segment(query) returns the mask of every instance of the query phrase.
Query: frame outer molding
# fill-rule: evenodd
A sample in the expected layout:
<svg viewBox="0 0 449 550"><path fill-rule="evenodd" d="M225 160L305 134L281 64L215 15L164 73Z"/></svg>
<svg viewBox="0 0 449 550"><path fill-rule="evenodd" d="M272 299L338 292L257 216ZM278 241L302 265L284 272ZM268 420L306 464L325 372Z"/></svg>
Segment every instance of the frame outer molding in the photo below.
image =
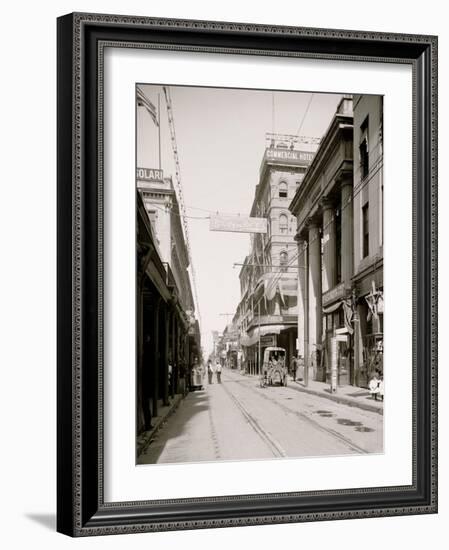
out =
<svg viewBox="0 0 449 550"><path fill-rule="evenodd" d="M58 17L58 168L58 219L58 286L57 290L58 334L58 378L58 466L57 531L73 536L81 536L280 523L427 513L437 512L437 96L437 38L433 36L277 26L80 13ZM413 166L414 206L413 210L414 254L413 262L414 290L414 363L419 358L427 368L419 371L420 388L414 375L414 394L422 396L416 407L423 424L429 427L428 433L420 432L420 469L416 487L422 496L412 505L376 505L344 508L274 514L226 513L224 518L217 512L214 519L179 519L179 513L162 521L151 518L148 509L150 502L103 503L102 478L102 410L98 411L97 440L95 460L90 459L94 434L87 440L84 431L87 402L90 408L92 374L87 378L85 350L86 342L93 338L88 326L89 316L86 310L86 297L92 297L92 288L97 291L100 331L94 333L97 343L97 364L100 383L96 390L99 409L102 403L102 252L102 213L101 190L96 205L99 244L97 254L98 279L93 287L86 267L92 259L86 256L86 236L93 213L86 213L86 175L92 168L83 155L87 139L84 129L87 114L85 81L85 36L87 28L96 26L111 29L156 30L186 32L194 38L211 36L244 40L264 37L268 40L299 38L313 49L327 41L337 42L340 53L307 51L295 55L318 58L412 63L414 70L414 151ZM218 498L182 499L166 503L202 503L209 508L226 501L244 504L246 500L282 499L294 493L279 495L255 495ZM391 48L396 44L400 52L411 51L411 56L359 55L350 49L368 49L376 43ZM232 46L219 51L260 55L294 55L296 50L253 48L246 52ZM346 495L376 492L381 488L348 491L311 492L310 496L323 495ZM95 177L102 181L102 152L100 147ZM201 51L213 51L213 47L202 44ZM96 473L87 462L96 462ZM416 323L417 309L422 313ZM179 49L194 49L184 45Z"/></svg>

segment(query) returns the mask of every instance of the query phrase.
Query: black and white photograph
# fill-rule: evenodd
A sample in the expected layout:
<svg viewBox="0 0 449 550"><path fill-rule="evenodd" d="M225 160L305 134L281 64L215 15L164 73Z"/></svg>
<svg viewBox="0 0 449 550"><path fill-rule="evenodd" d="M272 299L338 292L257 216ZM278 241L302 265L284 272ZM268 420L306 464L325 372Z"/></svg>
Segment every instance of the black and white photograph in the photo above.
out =
<svg viewBox="0 0 449 550"><path fill-rule="evenodd" d="M360 0L274 3L139 0L79 3L62 0L57 3L6 3L3 28L2 145L2 399L2 548L60 550L87 549L278 550L290 546L318 549L373 550L398 543L407 550L444 549L449 517L449 436L443 420L449 416L445 343L449 294L448 216L443 213L449 196L449 170L438 150L449 151L449 135L443 122L449 118L449 36L445 4L439 0L404 5L385 0L363 5Z"/></svg>
<svg viewBox="0 0 449 550"><path fill-rule="evenodd" d="M380 454L384 452L384 401L388 401L388 374L383 367L384 295L383 272L384 221L383 138L383 96L358 93L221 88L137 83L136 88L136 465L146 465Z"/></svg>

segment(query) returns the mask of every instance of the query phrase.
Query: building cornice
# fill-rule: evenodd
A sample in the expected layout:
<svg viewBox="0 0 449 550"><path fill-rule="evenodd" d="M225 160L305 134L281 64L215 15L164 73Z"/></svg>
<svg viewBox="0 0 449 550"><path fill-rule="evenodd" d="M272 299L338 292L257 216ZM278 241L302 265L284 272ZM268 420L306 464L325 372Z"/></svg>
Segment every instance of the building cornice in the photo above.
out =
<svg viewBox="0 0 449 550"><path fill-rule="evenodd" d="M322 173L333 153L341 141L352 141L353 137L353 115L336 113L309 167L304 176L304 178L295 195L289 207L290 212L296 217L300 210L303 196L308 193Z"/></svg>

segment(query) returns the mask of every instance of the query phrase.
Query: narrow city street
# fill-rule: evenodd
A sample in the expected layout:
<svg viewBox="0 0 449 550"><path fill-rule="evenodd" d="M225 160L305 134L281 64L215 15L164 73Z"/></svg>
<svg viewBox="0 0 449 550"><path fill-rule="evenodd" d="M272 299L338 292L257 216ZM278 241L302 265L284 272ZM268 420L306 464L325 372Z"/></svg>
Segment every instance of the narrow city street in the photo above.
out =
<svg viewBox="0 0 449 550"><path fill-rule="evenodd" d="M173 463L223 460L266 459L289 457L326 456L350 454L383 453L383 415L338 403L328 399L298 391L292 381L288 387L276 386L261 388L257 377L244 376L237 372L224 369L220 385L214 376L213 384L208 385L206 376L204 389L190 392L155 435L149 446L138 458L138 464Z"/></svg>

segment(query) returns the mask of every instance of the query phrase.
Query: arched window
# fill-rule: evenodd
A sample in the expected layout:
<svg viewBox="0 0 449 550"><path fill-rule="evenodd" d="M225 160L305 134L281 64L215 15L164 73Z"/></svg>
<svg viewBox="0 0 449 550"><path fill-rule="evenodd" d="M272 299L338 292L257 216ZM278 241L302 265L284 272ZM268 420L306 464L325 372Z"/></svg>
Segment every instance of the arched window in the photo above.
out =
<svg viewBox="0 0 449 550"><path fill-rule="evenodd" d="M280 263L281 271L285 271L288 263L288 252L286 251L282 251L280 254Z"/></svg>
<svg viewBox="0 0 449 550"><path fill-rule="evenodd" d="M286 182L282 181L279 185L279 198L287 198L288 196L288 187Z"/></svg>
<svg viewBox="0 0 449 550"><path fill-rule="evenodd" d="M288 218L286 214L281 214L279 217L279 230L281 234L284 234L288 232Z"/></svg>

